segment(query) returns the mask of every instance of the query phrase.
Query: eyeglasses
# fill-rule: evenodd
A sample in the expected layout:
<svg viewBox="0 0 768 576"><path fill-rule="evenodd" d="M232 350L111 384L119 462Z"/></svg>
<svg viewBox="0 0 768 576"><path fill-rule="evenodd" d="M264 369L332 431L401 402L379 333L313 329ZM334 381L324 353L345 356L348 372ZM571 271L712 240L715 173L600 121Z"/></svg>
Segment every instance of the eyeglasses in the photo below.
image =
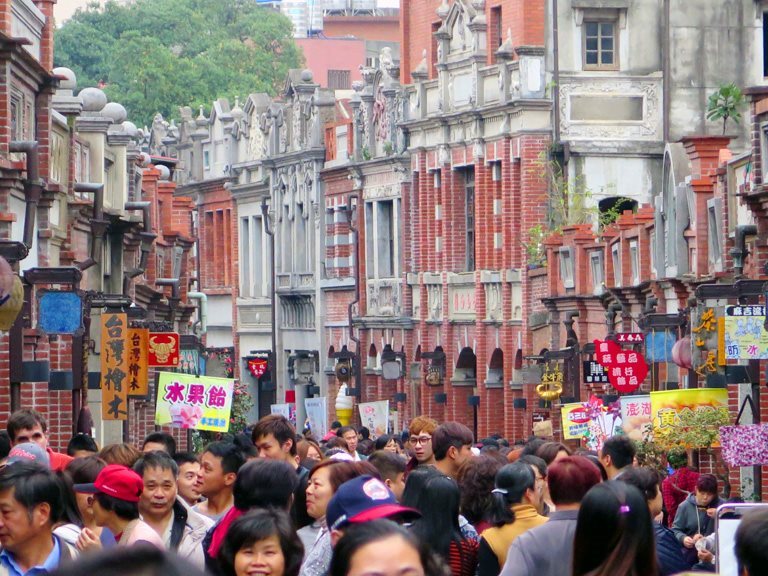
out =
<svg viewBox="0 0 768 576"><path fill-rule="evenodd" d="M412 445L416 445L419 444L424 445L430 442L431 442L431 436L422 436L418 437L414 436L411 436L409 440Z"/></svg>

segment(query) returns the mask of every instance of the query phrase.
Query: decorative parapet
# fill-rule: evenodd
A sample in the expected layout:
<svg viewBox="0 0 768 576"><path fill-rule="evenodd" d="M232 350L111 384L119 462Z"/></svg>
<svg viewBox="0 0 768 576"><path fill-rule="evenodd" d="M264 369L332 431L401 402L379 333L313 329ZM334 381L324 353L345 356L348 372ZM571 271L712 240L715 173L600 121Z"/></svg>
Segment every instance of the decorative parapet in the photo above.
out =
<svg viewBox="0 0 768 576"><path fill-rule="evenodd" d="M580 73L575 75L562 74L560 82L560 111L562 136L563 140L583 140L587 141L606 140L662 141L662 73L654 73L646 76L586 75Z"/></svg>
<svg viewBox="0 0 768 576"><path fill-rule="evenodd" d="M399 278L390 278L386 279L371 279L367 280L367 291L366 316L387 317L400 317L402 314L402 303L401 284Z"/></svg>

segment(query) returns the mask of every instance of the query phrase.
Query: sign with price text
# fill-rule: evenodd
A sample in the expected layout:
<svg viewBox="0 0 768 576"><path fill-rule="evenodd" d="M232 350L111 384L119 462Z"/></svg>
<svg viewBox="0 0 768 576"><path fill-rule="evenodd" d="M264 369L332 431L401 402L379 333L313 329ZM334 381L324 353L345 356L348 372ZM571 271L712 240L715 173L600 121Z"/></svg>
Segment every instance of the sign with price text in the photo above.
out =
<svg viewBox="0 0 768 576"><path fill-rule="evenodd" d="M178 428L225 432L229 430L235 379L208 377L177 373L161 372L159 375L155 421L157 425L164 425Z"/></svg>
<svg viewBox="0 0 768 576"><path fill-rule="evenodd" d="M745 360L768 359L768 331L764 330L765 314L765 307L760 305L744 305L742 306L727 306L724 321L724 344L725 358L731 360Z"/></svg>

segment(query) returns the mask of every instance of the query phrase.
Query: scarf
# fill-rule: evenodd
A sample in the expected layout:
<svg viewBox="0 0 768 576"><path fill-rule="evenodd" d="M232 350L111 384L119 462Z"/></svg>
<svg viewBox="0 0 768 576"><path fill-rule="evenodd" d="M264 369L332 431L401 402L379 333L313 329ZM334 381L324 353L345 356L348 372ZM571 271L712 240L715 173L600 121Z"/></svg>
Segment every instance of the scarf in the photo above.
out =
<svg viewBox="0 0 768 576"><path fill-rule="evenodd" d="M210 546L209 545L208 553L211 558L217 558L219 552L225 537L232 523L245 513L233 506L225 515L214 529Z"/></svg>

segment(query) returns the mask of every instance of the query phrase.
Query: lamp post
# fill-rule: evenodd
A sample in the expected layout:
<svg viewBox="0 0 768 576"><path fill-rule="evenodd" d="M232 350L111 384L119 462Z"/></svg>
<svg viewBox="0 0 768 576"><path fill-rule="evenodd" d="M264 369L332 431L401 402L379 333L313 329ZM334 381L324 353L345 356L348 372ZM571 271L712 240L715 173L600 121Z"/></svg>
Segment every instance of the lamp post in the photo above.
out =
<svg viewBox="0 0 768 576"><path fill-rule="evenodd" d="M276 298L275 277L276 279L275 260L275 245L274 230L273 226L274 222L274 211L266 196L261 203L261 211L264 228L266 233L270 238L270 302L271 318L271 349L269 368L273 386L277 389L277 335Z"/></svg>

